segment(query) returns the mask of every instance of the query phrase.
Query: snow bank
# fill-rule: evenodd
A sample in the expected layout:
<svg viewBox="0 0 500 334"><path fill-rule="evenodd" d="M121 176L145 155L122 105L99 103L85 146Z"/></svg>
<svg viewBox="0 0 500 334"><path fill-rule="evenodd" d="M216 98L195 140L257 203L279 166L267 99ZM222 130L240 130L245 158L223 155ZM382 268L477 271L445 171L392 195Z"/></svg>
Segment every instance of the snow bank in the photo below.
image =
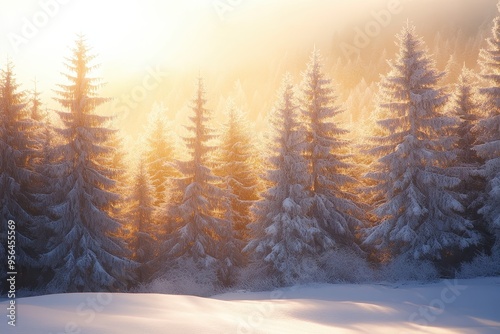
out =
<svg viewBox="0 0 500 334"><path fill-rule="evenodd" d="M17 314L16 327L9 326L4 315L0 325L0 333L52 334L69 333L119 333L123 334L192 333L345 333L500 333L500 277L464 280L452 280L422 285L417 284L391 285L316 284L287 288L270 292L234 292L207 298L189 296L150 294L113 294L97 293L52 295L17 299ZM2 299L0 308L6 313L7 301Z"/></svg>

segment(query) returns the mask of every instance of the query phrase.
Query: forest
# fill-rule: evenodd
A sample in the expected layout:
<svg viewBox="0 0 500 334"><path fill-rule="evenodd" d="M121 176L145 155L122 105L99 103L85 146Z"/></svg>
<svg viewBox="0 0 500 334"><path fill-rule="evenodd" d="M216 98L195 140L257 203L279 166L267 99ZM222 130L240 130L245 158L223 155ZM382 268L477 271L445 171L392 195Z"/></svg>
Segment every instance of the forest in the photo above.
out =
<svg viewBox="0 0 500 334"><path fill-rule="evenodd" d="M311 48L308 62L303 64L300 79L288 74L281 78L281 88L274 92L274 105L265 110L266 131L260 136L249 119L247 111L233 98L224 106L222 122L215 122L206 102L211 99L202 74L192 78L193 87L189 115L180 136L168 118L161 102L151 110L140 147L130 146L113 123L114 117L100 112L113 99L99 95L105 79L94 76L99 58L83 34L76 37L53 97L60 107L56 110L48 109L35 86L27 91L16 78L15 62L7 61L0 69L0 200L1 206L0 259L9 256L10 222L15 222L17 287L24 296L66 292L149 291L203 295L238 288L261 290L310 282L362 282L498 276L500 272L500 13L483 34L466 42L459 36L454 43L456 54L430 53L429 49L450 49L450 40L426 41L411 22L406 23L394 39L394 53L382 52L374 68L384 72L366 72L361 79L349 71L360 66L338 62L333 71L325 66L325 58L319 48ZM478 66L465 67L466 53L478 52ZM7 266L0 267L1 293L6 293ZM334 80L331 72L340 73L347 81Z"/></svg>

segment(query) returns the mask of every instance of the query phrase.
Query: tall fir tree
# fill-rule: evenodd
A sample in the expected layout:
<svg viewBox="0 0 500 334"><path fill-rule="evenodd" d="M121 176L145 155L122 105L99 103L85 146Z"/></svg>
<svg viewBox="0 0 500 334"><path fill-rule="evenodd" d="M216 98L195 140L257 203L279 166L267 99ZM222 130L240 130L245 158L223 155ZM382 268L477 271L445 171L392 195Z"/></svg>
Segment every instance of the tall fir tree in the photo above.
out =
<svg viewBox="0 0 500 334"><path fill-rule="evenodd" d="M175 144L172 137L169 134L170 128L166 116L166 109L160 104L155 104L149 117L147 132L147 141L145 153L145 162L148 173L154 188L155 206L160 207L166 203L166 193L169 187L168 183L170 179L176 176L175 168L172 165L175 159Z"/></svg>
<svg viewBox="0 0 500 334"><path fill-rule="evenodd" d="M34 248L39 255L46 251L46 244L48 236L46 228L46 224L50 218L48 218L46 204L44 200L46 196L54 191L54 181L58 177L50 174L52 160L52 138L53 130L49 120L47 110L43 110L39 90L38 92L36 79L34 85L34 89L30 92L27 105L28 111L28 116L32 124L30 131L26 131L30 141L34 144L32 151L27 162L29 169L33 171L28 190L33 196L33 208L31 212L33 217L36 217L36 222L33 227L33 231L36 236L34 242ZM38 262L37 267L36 275L37 279L31 279L34 288L44 284L43 269Z"/></svg>
<svg viewBox="0 0 500 334"><path fill-rule="evenodd" d="M366 244L382 249L392 255L406 258L436 261L445 266L451 254L476 244L479 238L472 223L461 215L465 209L459 201L459 195L452 190L460 183L460 178L448 176L445 169L453 158L452 145L455 139L449 136L456 120L441 113L448 97L438 86L438 81L444 74L436 71L432 61L426 54L422 41L416 34L414 27L407 25L398 36L399 52L395 61L390 62L391 70L383 79L380 85L380 93L379 112L383 118L377 122L384 134L374 139L375 147L370 151L379 158L374 171L368 175L378 182L373 190L382 194L374 212L379 219L379 224L367 230Z"/></svg>
<svg viewBox="0 0 500 334"><path fill-rule="evenodd" d="M457 138L458 140L456 144L457 150L457 161L463 166L473 168L479 165L480 159L473 148L477 140L477 134L474 129L482 114L480 101L477 88L478 82L474 73L470 70L464 67L455 86L451 99L450 109L452 115L456 117L459 121L456 128Z"/></svg>
<svg viewBox="0 0 500 334"><path fill-rule="evenodd" d="M311 214L317 220L321 227L334 241L337 246L351 249L356 252L360 251L356 236L356 231L363 226L362 218L364 213L356 202L355 196L347 191L348 186L356 181L346 173L347 169L353 167L346 161L349 143L341 138L347 131L340 128L332 119L342 111L335 105L335 99L330 80L326 78L322 70L322 60L318 50L313 50L307 69L303 75L300 98L301 118L305 126L306 138L305 157L308 163L308 169L310 177L310 189L313 202Z"/></svg>
<svg viewBox="0 0 500 334"><path fill-rule="evenodd" d="M492 36L487 39L487 47L481 50L480 55L480 61L482 68L481 76L486 83L486 87L479 89L484 101L483 108L486 113L486 117L479 122L477 130L480 134L478 138L478 144L475 148L479 156L485 160L483 167L486 180L485 199L479 212L488 223L491 229L496 234L496 252L500 257L500 15L494 19L494 25L492 29ZM500 1L498 5L500 12Z"/></svg>
<svg viewBox="0 0 500 334"><path fill-rule="evenodd" d="M64 127L57 130L63 142L54 149L59 158L55 165L58 178L57 191L47 199L49 212L54 219L47 224L52 236L47 242L49 250L42 256L42 262L46 269L53 272L53 276L47 286L49 291L69 292L78 291L112 291L125 288L132 278L131 271L133 264L125 258L126 254L124 242L114 235L121 229L121 224L109 216L109 208L111 203L120 197L114 192L116 171L108 165L115 149L107 145L114 131L105 127L111 118L96 114L96 108L108 100L97 95L99 80L91 76L91 71L96 67L91 64L95 57L90 54L84 38L80 36L76 41L72 56L68 60L67 67L69 71L65 76L69 83L59 85L57 100L66 111L58 112Z"/></svg>
<svg viewBox="0 0 500 334"><path fill-rule="evenodd" d="M310 209L313 204L310 194L309 187L308 162L302 155L305 144L305 134L298 118L298 108L290 78L286 76L279 94L279 100L275 108L271 122L275 132L271 145L271 154L268 161L270 167L264 178L264 182L270 186L262 195L262 199L255 204L255 222L251 223L252 233L252 239L244 250L250 253L254 261L260 268L264 268L268 274L278 279L281 284L292 284L306 278L310 273L311 263L315 263L320 254L317 244L323 249L327 249L332 246L333 242L320 226L316 218L310 216Z"/></svg>
<svg viewBox="0 0 500 334"><path fill-rule="evenodd" d="M154 237L156 234L153 217L155 209L154 203L154 189L151 184L146 168L144 160L141 159L138 167L133 179L133 183L130 197L128 201L130 206L128 210L127 217L130 227L131 237L129 242L133 253L133 258L139 265L138 270L138 281L141 283L148 280L152 273L150 265L154 258L156 249L155 248L156 241Z"/></svg>
<svg viewBox="0 0 500 334"><path fill-rule="evenodd" d="M12 63L8 63L1 73L0 84L0 211L1 226L0 239L0 254L3 260L15 254L13 269L5 263L0 272L0 277L3 282L7 271L17 271L19 275L16 282L18 288L27 287L33 274L33 270L37 265L36 246L34 240L36 232L36 219L34 215L35 203L30 182L34 179L34 172L30 165L34 152L37 143L32 132L35 125L30 116L24 92L20 90L15 78ZM12 240L15 240L15 247L12 247ZM8 225L9 220L13 222L12 226Z"/></svg>
<svg viewBox="0 0 500 334"><path fill-rule="evenodd" d="M118 130L114 130L103 145L112 148L112 152L107 156L102 165L104 168L108 168L113 171L113 176L114 186L108 189L109 191L118 195L117 198L109 202L106 208L102 207L109 215L123 226L125 226L128 221L126 216L128 204L127 201L130 196L131 173L128 167L127 167L130 162L127 155L124 147L126 140L125 136ZM124 228L117 233L118 236L123 237L126 232Z"/></svg>
<svg viewBox="0 0 500 334"><path fill-rule="evenodd" d="M227 108L227 120L224 126L217 160L216 174L221 177L222 187L227 195L226 204L223 209L225 218L231 223L234 236L238 245L238 255L249 240L248 224L252 221L251 207L258 198L258 177L255 171L255 159L256 151L248 127L248 123L241 110L237 109L234 102L230 101ZM238 264L242 265L245 258L241 258Z"/></svg>
<svg viewBox="0 0 500 334"><path fill-rule="evenodd" d="M482 166L483 160L479 157L474 149L478 135L476 126L482 114L480 99L478 88L478 81L475 73L468 69L464 66L456 84L450 101L451 103L449 107L451 114L458 119L458 123L454 130L457 140L455 144L456 157L450 170L452 175L457 176L461 181L456 190L462 195L461 201L465 209L464 216L473 222L476 230L484 237L480 244L488 246L489 234L483 220L477 212L484 198L483 191L485 187L485 182L482 172ZM460 258L464 259L464 254L460 253Z"/></svg>
<svg viewBox="0 0 500 334"><path fill-rule="evenodd" d="M210 115L206 107L205 93L202 79L198 78L196 94L192 102L192 114L189 118L191 123L185 127L189 134L185 141L189 156L186 161L177 161L176 165L180 176L172 180L172 190L168 205L166 215L170 219L167 223L172 232L168 235L164 245L168 257L181 266L185 264L193 264L199 269L214 268L221 268L234 265L229 259L223 259L225 245L221 241L230 227L229 223L217 212L223 193L215 184L220 180L212 172L213 161L211 161L215 148L209 144L214 137L213 131L209 127Z"/></svg>
<svg viewBox="0 0 500 334"><path fill-rule="evenodd" d="M40 97L40 93L37 88L37 83L35 80L34 85L34 89L30 93L29 104L29 117L33 123L31 131L31 135L33 138L33 140L36 144L33 151L34 151L32 159L30 160L30 164L32 168L39 162L40 158L43 159L41 156L42 150L42 146L44 142L45 129L45 124L47 115L42 109L42 103Z"/></svg>

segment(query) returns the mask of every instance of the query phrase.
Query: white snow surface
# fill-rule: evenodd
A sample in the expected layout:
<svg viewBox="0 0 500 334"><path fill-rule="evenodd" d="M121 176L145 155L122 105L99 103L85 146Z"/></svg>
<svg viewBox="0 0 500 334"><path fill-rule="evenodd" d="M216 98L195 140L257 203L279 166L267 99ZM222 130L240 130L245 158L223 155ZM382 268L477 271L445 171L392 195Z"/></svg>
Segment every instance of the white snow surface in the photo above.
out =
<svg viewBox="0 0 500 334"><path fill-rule="evenodd" d="M79 333L99 334L105 333L137 334L176 333L190 334L227 333L439 333L500 333L500 277L441 281L424 284L415 283L395 284L312 284L280 289L270 292L249 292L241 291L205 298L183 295L141 294L121 293L111 294L81 293L50 295L16 299L16 327L8 325L6 315L7 300L2 299L0 305L3 315L0 324L0 333L42 334Z"/></svg>

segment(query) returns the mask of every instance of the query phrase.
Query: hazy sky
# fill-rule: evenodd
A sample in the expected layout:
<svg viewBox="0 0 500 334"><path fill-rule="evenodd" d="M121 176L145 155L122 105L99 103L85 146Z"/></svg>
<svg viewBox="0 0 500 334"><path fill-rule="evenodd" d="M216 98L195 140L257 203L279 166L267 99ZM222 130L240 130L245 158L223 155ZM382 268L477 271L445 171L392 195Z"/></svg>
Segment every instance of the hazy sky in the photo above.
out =
<svg viewBox="0 0 500 334"><path fill-rule="evenodd" d="M420 27L437 22L457 21L466 28L475 29L475 23L494 12L496 0L184 0L173 1L106 0L0 0L0 69L8 58L14 62L16 74L24 89L31 89L32 80L36 77L45 102L51 107L52 90L57 83L61 83L64 58L70 55L69 49L78 33L84 33L97 56L96 61L102 65L98 73L108 83L103 89L103 95L116 98L107 108L125 109L120 121L132 132L141 122L154 101L162 100L171 111L171 118L179 118L179 111L192 94L195 76L200 72L206 79L211 107L217 106L222 96L259 85L257 73L280 75L299 59L304 59L314 46L321 48L325 55L335 54L343 56L339 46L331 43L336 33L342 35L346 44L353 44L356 28L364 29L375 20L374 13L391 13L390 18L382 18L384 25L373 38L387 35L393 37L408 18ZM245 95L258 94L246 90Z"/></svg>

